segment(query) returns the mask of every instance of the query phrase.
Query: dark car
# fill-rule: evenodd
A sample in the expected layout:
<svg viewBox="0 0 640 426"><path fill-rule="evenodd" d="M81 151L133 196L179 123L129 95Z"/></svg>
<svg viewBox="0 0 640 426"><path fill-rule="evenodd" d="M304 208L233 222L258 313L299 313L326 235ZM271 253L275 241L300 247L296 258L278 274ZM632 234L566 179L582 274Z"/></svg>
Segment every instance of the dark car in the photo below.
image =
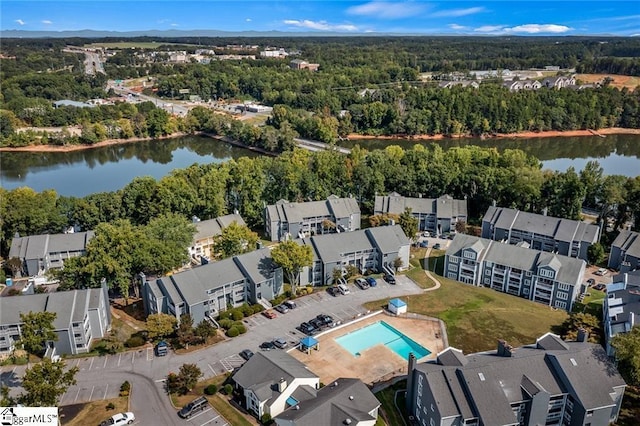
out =
<svg viewBox="0 0 640 426"><path fill-rule="evenodd" d="M332 296L336 297L340 295L341 294L337 287L329 287L328 289L327 287L327 292Z"/></svg>
<svg viewBox="0 0 640 426"><path fill-rule="evenodd" d="M371 277L367 277L366 279L370 286L371 287L375 287L377 284L377 282L375 278Z"/></svg>
<svg viewBox="0 0 640 426"><path fill-rule="evenodd" d="M335 324L333 319L330 315L324 314L320 314L315 318L318 320L322 322L325 326L330 326L331 328Z"/></svg>
<svg viewBox="0 0 640 426"><path fill-rule="evenodd" d="M209 404L207 399L204 397L200 397L190 402L181 409L177 414L182 418L188 418L198 412L203 410L207 408Z"/></svg>
<svg viewBox="0 0 640 426"><path fill-rule="evenodd" d="M288 308L290 309L294 309L298 306L297 305L294 301L288 300L286 301L284 301L283 304L284 305Z"/></svg>
<svg viewBox="0 0 640 426"><path fill-rule="evenodd" d="M396 284L396 280L394 276L390 274L385 274L384 276L384 280L388 283L394 285Z"/></svg>
<svg viewBox="0 0 640 426"><path fill-rule="evenodd" d="M165 356L168 354L168 346L167 342L163 341L161 341L156 345L155 350L155 352L156 356L160 357Z"/></svg>
<svg viewBox="0 0 640 426"><path fill-rule="evenodd" d="M275 310L282 314L288 313L289 309L286 305L282 304L275 306Z"/></svg>
<svg viewBox="0 0 640 426"><path fill-rule="evenodd" d="M312 325L307 322L304 322L300 324L299 329L302 332L308 335L311 335L316 333L316 328Z"/></svg>
<svg viewBox="0 0 640 426"><path fill-rule="evenodd" d="M269 341L270 342L264 342L258 347L263 350L270 350L275 348L275 347L274 343Z"/></svg>
<svg viewBox="0 0 640 426"><path fill-rule="evenodd" d="M591 278L587 280L587 282L588 286L592 286L595 285L595 279Z"/></svg>
<svg viewBox="0 0 640 426"><path fill-rule="evenodd" d="M598 284L593 287L594 289L598 291L602 291L605 290L606 286L607 285L600 283L602 284Z"/></svg>
<svg viewBox="0 0 640 426"><path fill-rule="evenodd" d="M441 247L440 243L436 243L433 247L433 249L438 250L442 249L441 248Z"/></svg>
<svg viewBox="0 0 640 426"><path fill-rule="evenodd" d="M248 360L255 354L251 351L252 350L246 349L242 351L239 354L243 359Z"/></svg>
<svg viewBox="0 0 640 426"><path fill-rule="evenodd" d="M315 328L316 330L320 330L326 326L324 322L321 320L317 318L316 318L309 320L309 324Z"/></svg>
<svg viewBox="0 0 640 426"><path fill-rule="evenodd" d="M427 248L428 246L428 241L424 240L426 241L422 241L419 243L419 247L423 248Z"/></svg>

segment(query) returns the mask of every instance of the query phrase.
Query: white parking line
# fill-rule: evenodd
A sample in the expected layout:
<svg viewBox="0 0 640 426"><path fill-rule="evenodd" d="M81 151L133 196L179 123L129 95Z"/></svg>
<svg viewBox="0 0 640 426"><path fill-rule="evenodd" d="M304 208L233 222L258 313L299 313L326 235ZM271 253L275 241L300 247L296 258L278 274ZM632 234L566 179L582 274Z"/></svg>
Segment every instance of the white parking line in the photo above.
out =
<svg viewBox="0 0 640 426"><path fill-rule="evenodd" d="M108 354L105 358L105 363L104 361L103 369L106 368L107 363L108 359Z"/></svg>
<svg viewBox="0 0 640 426"><path fill-rule="evenodd" d="M207 364L209 368L212 372L214 375L215 377L216 373L215 370L213 368L210 364L207 363Z"/></svg>
<svg viewBox="0 0 640 426"><path fill-rule="evenodd" d="M107 382L107 386L106 386L103 399L107 399L107 393L109 386L109 385Z"/></svg>
<svg viewBox="0 0 640 426"><path fill-rule="evenodd" d="M92 399L92 396L95 389L95 386L93 386L90 394L89 401L93 400Z"/></svg>
<svg viewBox="0 0 640 426"><path fill-rule="evenodd" d="M75 402L77 402L78 397L81 389L82 388L78 387L77 393L75 398L74 401Z"/></svg>
<svg viewBox="0 0 640 426"><path fill-rule="evenodd" d="M195 415L190 417L189 421L190 421L212 410L211 408L208 408Z"/></svg>
<svg viewBox="0 0 640 426"><path fill-rule="evenodd" d="M211 419L210 420L206 422L201 424L200 426L203 426L212 422L215 421L220 418L220 415L216 416L215 418Z"/></svg>
<svg viewBox="0 0 640 426"><path fill-rule="evenodd" d="M132 361L131 359L132 364L134 363L135 359L135 352L132 352Z"/></svg>
<svg viewBox="0 0 640 426"><path fill-rule="evenodd" d="M95 359L95 357L92 357L91 360L89 368L89 370L91 370L93 363Z"/></svg>
<svg viewBox="0 0 640 426"><path fill-rule="evenodd" d="M154 359L153 350L153 348L147 348L146 357L147 355L147 361L150 361Z"/></svg>
<svg viewBox="0 0 640 426"><path fill-rule="evenodd" d="M121 360L122 354L122 353L120 353L118 358L118 362L117 364L119 368Z"/></svg>

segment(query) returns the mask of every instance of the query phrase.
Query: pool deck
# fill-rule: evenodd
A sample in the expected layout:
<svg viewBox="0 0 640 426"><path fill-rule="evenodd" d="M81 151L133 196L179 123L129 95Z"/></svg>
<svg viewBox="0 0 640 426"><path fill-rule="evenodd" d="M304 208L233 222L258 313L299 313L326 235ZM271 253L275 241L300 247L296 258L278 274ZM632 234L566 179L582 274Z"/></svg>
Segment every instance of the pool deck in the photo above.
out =
<svg viewBox="0 0 640 426"><path fill-rule="evenodd" d="M383 321L432 352L425 359L433 359L444 347L442 337L435 337L444 335L437 320L413 319L392 316L380 313L349 324L339 329L331 331L316 338L319 342L319 351L313 350L308 354L297 349L291 350L289 354L304 363L312 371L320 377L320 381L326 384L337 378L344 377L350 377L360 378L366 385L388 380L394 376L407 374L407 361L382 344L377 345L360 352L360 357L355 357L334 339L378 321Z"/></svg>

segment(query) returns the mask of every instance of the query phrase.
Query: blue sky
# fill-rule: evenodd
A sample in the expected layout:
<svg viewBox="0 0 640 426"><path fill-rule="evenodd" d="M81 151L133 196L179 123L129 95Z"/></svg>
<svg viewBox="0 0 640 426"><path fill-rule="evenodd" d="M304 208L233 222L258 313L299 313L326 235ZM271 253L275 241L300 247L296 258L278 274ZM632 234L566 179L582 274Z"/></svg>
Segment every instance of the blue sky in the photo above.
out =
<svg viewBox="0 0 640 426"><path fill-rule="evenodd" d="M419 0L399 1L354 1L231 0L185 1L158 0L152 1L93 0L75 1L21 1L1 0L0 5L0 23L2 31L12 29L46 31L79 30L86 29L120 31L161 30L195 30L316 32L377 33L502 35L572 35L611 34L625 36L640 36L640 1L539 0L534 2L518 1L428 1Z"/></svg>

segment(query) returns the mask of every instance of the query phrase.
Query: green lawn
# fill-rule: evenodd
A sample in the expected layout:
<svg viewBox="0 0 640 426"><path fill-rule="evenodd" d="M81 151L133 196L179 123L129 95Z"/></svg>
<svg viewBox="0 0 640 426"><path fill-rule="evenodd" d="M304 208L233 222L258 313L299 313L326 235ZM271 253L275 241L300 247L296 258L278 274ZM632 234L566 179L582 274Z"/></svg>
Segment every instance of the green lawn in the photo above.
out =
<svg viewBox="0 0 640 426"><path fill-rule="evenodd" d="M375 395L382 405L380 410L379 417L383 417L387 425L392 426L398 426L410 423L407 421L403 421L403 415L406 419L407 414L405 408L405 397L403 393L398 399L398 405L401 409L402 413L398 412L394 403L395 393L398 390L406 390L406 380L402 380L394 385L387 388L375 394Z"/></svg>
<svg viewBox="0 0 640 426"><path fill-rule="evenodd" d="M469 353L494 349L497 339L503 339L515 347L535 342L536 338L558 326L567 318L567 313L560 310L554 310L546 306L513 296L485 288L475 287L437 276L442 285L437 291L407 297L409 311L439 318L445 322L450 345ZM369 309L378 309L382 306L386 306L386 299L366 304Z"/></svg>
<svg viewBox="0 0 640 426"><path fill-rule="evenodd" d="M589 295L584 298L583 302L575 302L573 309L573 312L582 312L590 314L595 316L598 318L602 318L602 314L604 298L606 297L606 293L604 291L600 291L590 288L586 291Z"/></svg>
<svg viewBox="0 0 640 426"><path fill-rule="evenodd" d="M430 288L435 286L435 282L426 275L424 269L424 258L427 249L423 248L411 248L411 256L410 263L411 267L409 271L407 271L406 276L413 280L417 285L424 289Z"/></svg>

